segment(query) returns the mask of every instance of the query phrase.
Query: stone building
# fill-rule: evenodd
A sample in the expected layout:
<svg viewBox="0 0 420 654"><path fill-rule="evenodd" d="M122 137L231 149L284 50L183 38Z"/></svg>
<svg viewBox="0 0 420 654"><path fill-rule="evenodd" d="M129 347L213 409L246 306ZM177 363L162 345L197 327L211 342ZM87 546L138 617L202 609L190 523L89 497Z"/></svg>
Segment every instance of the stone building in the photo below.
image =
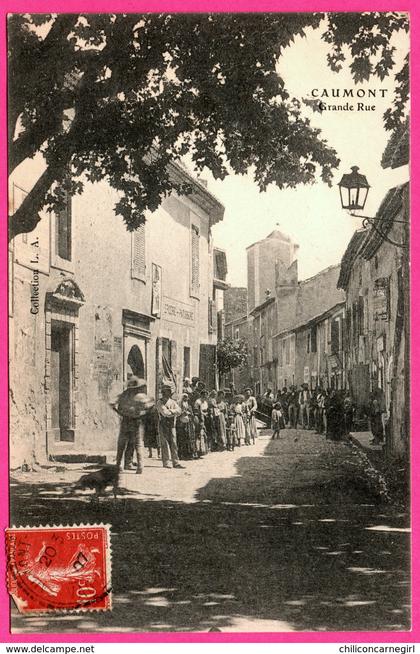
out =
<svg viewBox="0 0 420 654"><path fill-rule="evenodd" d="M276 280L275 275L275 266L277 262L289 267L296 258L296 254L299 246L292 242L291 238L278 230L275 230L265 238L247 247L247 279L248 301L248 311L249 313L264 302L266 291L269 290L273 296L274 294Z"/></svg>
<svg viewBox="0 0 420 654"><path fill-rule="evenodd" d="M329 267L307 280L297 282L297 266L289 272L288 280L282 275L277 286L278 304L278 312L283 315L281 327L273 338L274 343L273 348L277 363L277 376L276 383L278 388L306 383L312 388L318 385L339 388L344 387L343 338L344 302L344 293L336 288L340 269L338 265ZM283 307L286 302L289 308L285 320Z"/></svg>
<svg viewBox="0 0 420 654"><path fill-rule="evenodd" d="M173 165L170 174L193 187L193 193L187 197L169 196L144 225L130 234L112 209L118 196L105 182L86 184L82 195L69 199L66 209L57 215L44 215L35 232L18 236L10 246L10 422L12 466L63 454L102 453L115 448L119 419L109 406L132 374L147 379L149 395L157 396L162 380L169 381L179 392L184 376L200 375L210 388L216 384L215 354L217 335L217 310L225 286L226 260L224 253L213 248L211 233L213 225L223 219L224 207L206 188L181 167ZM10 196L15 210L24 197L26 176L14 178Z"/></svg>
<svg viewBox="0 0 420 654"><path fill-rule="evenodd" d="M273 346L273 337L277 330L277 313L276 298L267 293L265 301L251 311L251 315L253 319L252 328L252 368L255 391L257 395L262 394L266 389L276 390L277 386L277 358L275 349Z"/></svg>
<svg viewBox="0 0 420 654"><path fill-rule="evenodd" d="M226 386L233 385L233 387L239 391L249 386L253 387L254 383L252 375L252 353L250 346L252 341L251 336L252 322L247 314L247 289L243 287L229 287L224 294L224 337L236 340L243 340L247 343L248 357L247 364L239 368L233 369L229 375L226 375L224 382Z"/></svg>
<svg viewBox="0 0 420 654"><path fill-rule="evenodd" d="M408 413L409 383L409 363L407 349L408 333L408 303L406 297L408 286L408 271L407 232L409 216L409 192L408 183L389 189L376 215L375 225L355 232L343 257L338 286L346 291L346 366L349 386L360 413L368 413L371 392L379 389L382 393L388 452L402 456L408 449L409 419Z"/></svg>

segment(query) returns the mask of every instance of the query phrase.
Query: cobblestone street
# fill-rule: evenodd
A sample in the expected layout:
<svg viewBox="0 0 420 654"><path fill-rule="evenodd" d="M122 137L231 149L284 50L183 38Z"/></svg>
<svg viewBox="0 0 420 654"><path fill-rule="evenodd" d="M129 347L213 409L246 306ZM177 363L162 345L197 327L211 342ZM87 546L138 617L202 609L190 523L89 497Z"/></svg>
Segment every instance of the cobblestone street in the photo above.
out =
<svg viewBox="0 0 420 654"><path fill-rule="evenodd" d="M19 633L50 632L82 632L205 631L215 626L224 631L374 631L405 630L409 628L409 535L407 515L391 504L380 504L369 488L358 482L362 476L361 461L356 448L345 442L334 443L309 431L283 430L279 440L272 441L268 432L262 432L255 446L241 447L232 452L211 453L200 461L185 462L185 470L166 470L157 459L146 459L146 469L142 476L126 473L121 484L130 490L116 500L110 496L95 504L85 495L65 495L68 485L83 473L73 465L67 469L14 474L11 487L13 511L11 525L34 525L52 523L52 516L60 516L62 524L103 522L112 524L113 613L22 617L13 609L13 630Z"/></svg>

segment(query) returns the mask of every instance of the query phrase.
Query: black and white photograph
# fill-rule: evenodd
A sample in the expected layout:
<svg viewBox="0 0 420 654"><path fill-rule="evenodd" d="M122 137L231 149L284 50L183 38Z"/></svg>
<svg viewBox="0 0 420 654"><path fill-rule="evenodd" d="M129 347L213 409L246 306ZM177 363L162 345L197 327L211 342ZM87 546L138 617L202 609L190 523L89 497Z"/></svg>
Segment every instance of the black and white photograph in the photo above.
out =
<svg viewBox="0 0 420 654"><path fill-rule="evenodd" d="M403 632L411 629L410 506L409 13L368 11L356 13L16 13L8 15L9 317L9 405L10 527L34 529L34 541L14 579L11 625L12 634L75 634L198 632ZM72 549L63 556L58 546L72 537Z"/></svg>

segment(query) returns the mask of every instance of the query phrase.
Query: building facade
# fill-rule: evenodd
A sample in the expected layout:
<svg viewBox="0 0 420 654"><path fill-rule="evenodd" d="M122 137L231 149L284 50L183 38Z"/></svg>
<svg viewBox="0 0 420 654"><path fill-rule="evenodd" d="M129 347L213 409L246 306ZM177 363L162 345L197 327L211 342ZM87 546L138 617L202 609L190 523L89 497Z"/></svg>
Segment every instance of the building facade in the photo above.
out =
<svg viewBox="0 0 420 654"><path fill-rule="evenodd" d="M307 383L312 389L319 385L325 388L344 388L344 357L343 353L344 341L343 333L344 309L344 293L336 288L340 270L339 266L331 266L307 280L297 282L297 268L293 271L295 276L294 285L289 275L289 285L278 286L278 294L283 295L282 290L287 289L287 303L293 308L293 312L288 311L288 325L283 318L281 329L274 336L274 350L277 354L277 388ZM282 303L286 299L282 296Z"/></svg>
<svg viewBox="0 0 420 654"><path fill-rule="evenodd" d="M296 254L299 246L292 241L290 237L277 230L275 230L265 238L251 245L247 249L247 279L248 301L248 312L250 313L256 307L263 303L265 299L267 290L274 296L276 280L275 266L279 262L288 268L296 258Z"/></svg>
<svg viewBox="0 0 420 654"><path fill-rule="evenodd" d="M407 230L409 218L409 189L407 183L389 190L376 215L375 226L357 231L353 236L343 257L338 285L346 291L346 364L348 385L360 412L368 412L371 393L379 390L382 397L387 438L387 447L389 452L398 456L408 452L409 419L408 412L409 384L409 359L407 351L408 303L406 298L407 280L408 245Z"/></svg>
<svg viewBox="0 0 420 654"><path fill-rule="evenodd" d="M10 247L10 422L12 466L69 453L104 452L115 448L118 420L110 405L132 374L146 379L149 395L157 396L162 381L168 381L179 392L184 376L200 375L211 389L216 383L217 309L226 274L226 258L214 252L211 234L212 226L223 218L224 208L213 195L182 168L174 166L171 173L194 187L189 197L170 196L136 231L129 233L113 210L117 194L104 182L85 185L83 194L68 201L66 209L57 215L44 215L35 232L18 236ZM15 178L10 198L16 209L26 192Z"/></svg>

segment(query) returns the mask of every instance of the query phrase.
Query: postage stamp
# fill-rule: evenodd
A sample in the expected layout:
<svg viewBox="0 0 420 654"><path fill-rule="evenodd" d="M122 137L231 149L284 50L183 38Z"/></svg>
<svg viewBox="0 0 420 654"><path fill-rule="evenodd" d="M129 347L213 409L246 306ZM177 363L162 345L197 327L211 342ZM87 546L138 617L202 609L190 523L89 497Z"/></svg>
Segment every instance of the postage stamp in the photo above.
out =
<svg viewBox="0 0 420 654"><path fill-rule="evenodd" d="M75 526L48 526L11 528L6 530L7 574L8 589L20 613L29 613L76 610L82 611L103 610L111 610L111 554L109 525L99 524Z"/></svg>

